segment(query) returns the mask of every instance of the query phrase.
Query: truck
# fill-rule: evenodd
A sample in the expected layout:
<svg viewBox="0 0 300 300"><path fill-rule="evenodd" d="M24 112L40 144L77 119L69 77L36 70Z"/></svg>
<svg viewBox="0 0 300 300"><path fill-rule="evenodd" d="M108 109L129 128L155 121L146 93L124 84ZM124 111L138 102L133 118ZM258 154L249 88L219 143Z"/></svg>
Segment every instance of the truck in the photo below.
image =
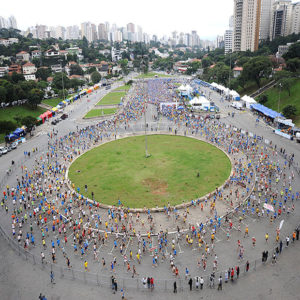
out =
<svg viewBox="0 0 300 300"><path fill-rule="evenodd" d="M297 143L300 143L300 132L297 132L296 135L296 139Z"/></svg>

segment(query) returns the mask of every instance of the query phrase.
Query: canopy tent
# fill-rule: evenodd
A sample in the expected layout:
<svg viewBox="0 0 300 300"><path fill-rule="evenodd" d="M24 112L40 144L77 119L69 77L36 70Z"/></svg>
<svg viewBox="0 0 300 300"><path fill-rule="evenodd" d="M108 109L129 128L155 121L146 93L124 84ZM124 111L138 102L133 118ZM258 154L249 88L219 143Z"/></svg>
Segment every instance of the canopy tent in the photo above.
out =
<svg viewBox="0 0 300 300"><path fill-rule="evenodd" d="M189 103L189 104L194 105L208 105L210 104L209 100L208 100L203 96L199 96L201 97L194 97Z"/></svg>
<svg viewBox="0 0 300 300"><path fill-rule="evenodd" d="M74 96L73 99L74 101L78 100L78 99L80 96L78 94Z"/></svg>
<svg viewBox="0 0 300 300"><path fill-rule="evenodd" d="M268 108L261 104L257 103L251 105L251 108L259 112L260 112L266 116L267 116L274 119L278 117L278 118L283 117L281 114Z"/></svg>
<svg viewBox="0 0 300 300"><path fill-rule="evenodd" d="M88 94L92 92L92 89L89 89L87 92Z"/></svg>
<svg viewBox="0 0 300 300"><path fill-rule="evenodd" d="M236 91L232 90L229 92L229 95L235 100L240 100L240 96Z"/></svg>
<svg viewBox="0 0 300 300"><path fill-rule="evenodd" d="M66 105L68 104L66 101L66 100L61 101Z"/></svg>
<svg viewBox="0 0 300 300"><path fill-rule="evenodd" d="M250 109L250 107L252 104L256 104L257 103L252 97L245 95L241 98L242 103L243 102L244 102L246 107Z"/></svg>
<svg viewBox="0 0 300 300"><path fill-rule="evenodd" d="M275 120L278 124L282 124L293 128L295 125L292 121L291 119L285 119L279 118Z"/></svg>

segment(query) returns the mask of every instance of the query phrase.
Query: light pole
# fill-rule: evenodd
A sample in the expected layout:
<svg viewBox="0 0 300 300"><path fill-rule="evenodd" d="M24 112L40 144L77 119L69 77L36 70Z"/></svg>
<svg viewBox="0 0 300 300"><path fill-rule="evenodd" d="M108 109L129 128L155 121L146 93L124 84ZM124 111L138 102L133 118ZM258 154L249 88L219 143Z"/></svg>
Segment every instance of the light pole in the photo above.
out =
<svg viewBox="0 0 300 300"><path fill-rule="evenodd" d="M279 112L280 101L281 91L282 85L283 84L279 83L279 91L278 104L278 114L280 111Z"/></svg>
<svg viewBox="0 0 300 300"><path fill-rule="evenodd" d="M61 62L61 68L62 78L62 82L63 96L63 100L65 100L64 84L63 75L63 67L62 60L60 60Z"/></svg>
<svg viewBox="0 0 300 300"><path fill-rule="evenodd" d="M229 54L230 52L230 62L229 75L229 84L228 88L230 88L231 74L231 55L232 51L230 48L229 52L230 50Z"/></svg>

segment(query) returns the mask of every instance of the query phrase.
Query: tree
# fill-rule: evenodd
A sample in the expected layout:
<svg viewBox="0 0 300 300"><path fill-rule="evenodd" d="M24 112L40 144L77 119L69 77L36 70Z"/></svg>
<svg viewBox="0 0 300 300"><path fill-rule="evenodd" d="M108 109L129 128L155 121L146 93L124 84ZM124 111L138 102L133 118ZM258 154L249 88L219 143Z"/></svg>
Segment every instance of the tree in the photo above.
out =
<svg viewBox="0 0 300 300"><path fill-rule="evenodd" d="M189 66L186 72L187 75L190 75L196 73L198 70L199 69L203 66L202 65L200 61L195 61L191 63L189 63Z"/></svg>
<svg viewBox="0 0 300 300"><path fill-rule="evenodd" d="M208 68L211 64L212 66L212 61L210 57L204 57L202 60L202 64L203 68Z"/></svg>
<svg viewBox="0 0 300 300"><path fill-rule="evenodd" d="M72 64L70 68L70 75L83 75L84 73L81 67L77 64Z"/></svg>
<svg viewBox="0 0 300 300"><path fill-rule="evenodd" d="M78 88L79 87L84 85L84 81L82 80L80 80L76 78L72 79L70 81L70 87L74 89L76 91Z"/></svg>
<svg viewBox="0 0 300 300"><path fill-rule="evenodd" d="M261 95L258 100L259 103L261 104L265 104L268 100L268 96L266 95Z"/></svg>
<svg viewBox="0 0 300 300"><path fill-rule="evenodd" d="M6 102L6 89L2 86L0 86L0 104L2 102Z"/></svg>
<svg viewBox="0 0 300 300"><path fill-rule="evenodd" d="M37 87L41 90L45 90L47 88L48 84L46 81L40 81L37 83Z"/></svg>
<svg viewBox="0 0 300 300"><path fill-rule="evenodd" d="M65 89L63 90L59 90L58 95L59 98L64 100L68 95L68 91Z"/></svg>
<svg viewBox="0 0 300 300"><path fill-rule="evenodd" d="M118 63L120 64L123 74L127 75L128 73L129 75L128 64L128 60L126 59L122 59L121 61L120 59Z"/></svg>
<svg viewBox="0 0 300 300"><path fill-rule="evenodd" d="M18 83L20 81L25 81L25 77L21 74L19 74L15 72L13 72L11 78L12 82L14 83Z"/></svg>
<svg viewBox="0 0 300 300"><path fill-rule="evenodd" d="M28 131L31 132L33 128L36 124L36 118L35 118L31 116L27 116L23 118L22 117L21 123L22 121L22 124L26 126Z"/></svg>
<svg viewBox="0 0 300 300"><path fill-rule="evenodd" d="M36 74L36 78L38 78L40 80L47 81L47 78L51 75L51 71L50 69L46 67L41 67L43 68L40 68L36 71L35 76Z"/></svg>
<svg viewBox="0 0 300 300"><path fill-rule="evenodd" d="M87 70L88 75L89 74L91 74L96 71L97 71L96 67L94 66L90 68Z"/></svg>
<svg viewBox="0 0 300 300"><path fill-rule="evenodd" d="M283 114L286 118L290 118L296 115L297 111L297 109L295 105L288 105L284 107L283 110Z"/></svg>
<svg viewBox="0 0 300 300"><path fill-rule="evenodd" d="M292 78L283 78L285 79L281 79L278 86L278 87L282 86L280 87L288 91L289 96L291 95L290 90L291 87L294 81Z"/></svg>
<svg viewBox="0 0 300 300"><path fill-rule="evenodd" d="M94 84L98 83L101 79L101 76L99 72L95 71L91 74L91 79Z"/></svg>
<svg viewBox="0 0 300 300"><path fill-rule="evenodd" d="M294 58L299 58L300 52L300 42L296 43L295 43L290 46L287 53L283 55L284 59L288 60Z"/></svg>
<svg viewBox="0 0 300 300"><path fill-rule="evenodd" d="M294 57L296 58L292 58L286 61L287 69L292 72L297 72L300 68L300 58Z"/></svg>
<svg viewBox="0 0 300 300"><path fill-rule="evenodd" d="M255 57L250 59L247 63L244 64L242 74L246 79L250 80L254 80L259 88L261 87L261 80L262 78L266 78L270 75L272 70L272 66L269 57L260 56L259 57Z"/></svg>
<svg viewBox="0 0 300 300"><path fill-rule="evenodd" d="M70 80L66 75L65 73L56 73L53 78L52 87L57 89L59 90L63 89L63 85L64 85L64 88L69 89L70 87ZM62 82L63 80L63 83Z"/></svg>
<svg viewBox="0 0 300 300"><path fill-rule="evenodd" d="M43 100L44 93L38 89L35 88L35 89L30 90L28 97L29 102L29 106L30 105L34 108L36 108L39 103L40 105L42 98Z"/></svg>

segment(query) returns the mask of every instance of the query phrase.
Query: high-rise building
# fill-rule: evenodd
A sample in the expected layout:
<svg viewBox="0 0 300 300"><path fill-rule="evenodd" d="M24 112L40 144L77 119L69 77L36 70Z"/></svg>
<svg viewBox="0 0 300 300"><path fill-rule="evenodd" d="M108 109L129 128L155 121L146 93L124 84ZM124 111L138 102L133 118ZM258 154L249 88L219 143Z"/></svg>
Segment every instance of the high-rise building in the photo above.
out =
<svg viewBox="0 0 300 300"><path fill-rule="evenodd" d="M64 41L66 38L66 31L65 27L61 26L56 26L55 29L55 38L57 39L62 38Z"/></svg>
<svg viewBox="0 0 300 300"><path fill-rule="evenodd" d="M273 3L271 15L270 34L270 40L272 40L277 37L280 36L285 36L291 33L292 10L292 5L291 0L281 0Z"/></svg>
<svg viewBox="0 0 300 300"><path fill-rule="evenodd" d="M300 2L296 2L298 3L293 3L292 6L291 23L291 33L299 34L300 32Z"/></svg>
<svg viewBox="0 0 300 300"><path fill-rule="evenodd" d="M229 29L225 31L224 38L224 42L225 54L226 54L232 51L233 43L233 30L231 29Z"/></svg>
<svg viewBox="0 0 300 300"><path fill-rule="evenodd" d="M275 0L261 0L261 8L260 23L259 36L259 40L264 40L268 39L270 34L271 16L272 10L272 6Z"/></svg>
<svg viewBox="0 0 300 300"><path fill-rule="evenodd" d="M12 28L17 29L17 22L15 17L14 16L10 16L8 19L4 19L6 18L0 16L0 29L3 28L8 28L6 29Z"/></svg>
<svg viewBox="0 0 300 300"><path fill-rule="evenodd" d="M261 0L234 0L234 21L233 44L233 51L245 51L247 50L254 51L258 49L259 37L260 22L261 6Z"/></svg>
<svg viewBox="0 0 300 300"><path fill-rule="evenodd" d="M198 32L194 30L194 31L191 32L191 45L192 47L196 46L200 46L200 39L197 33Z"/></svg>
<svg viewBox="0 0 300 300"><path fill-rule="evenodd" d="M96 41L98 39L97 28L95 24L91 24L91 37L92 41Z"/></svg>
<svg viewBox="0 0 300 300"><path fill-rule="evenodd" d="M243 8L243 0L234 0L234 21L233 40L233 51L241 51L241 46L242 32L242 28Z"/></svg>
<svg viewBox="0 0 300 300"><path fill-rule="evenodd" d="M216 39L216 43L215 44L216 48L224 48L224 36L220 36L218 35Z"/></svg>
<svg viewBox="0 0 300 300"><path fill-rule="evenodd" d="M107 34L106 27L104 23L100 23L98 26L98 36L99 40L107 40Z"/></svg>
<svg viewBox="0 0 300 300"><path fill-rule="evenodd" d="M135 25L132 23L128 23L127 26L127 32L134 33L135 33Z"/></svg>
<svg viewBox="0 0 300 300"><path fill-rule="evenodd" d="M80 35L79 32L79 27L76 25L72 26L68 26L66 29L66 39L78 39Z"/></svg>
<svg viewBox="0 0 300 300"><path fill-rule="evenodd" d="M96 26L95 24L91 24L90 22L85 22L81 24L81 37L82 39L84 35L88 41L91 42L95 41L97 39L97 35Z"/></svg>
<svg viewBox="0 0 300 300"><path fill-rule="evenodd" d="M36 38L41 39L46 39L48 37L46 33L47 27L44 25L36 25Z"/></svg>
<svg viewBox="0 0 300 300"><path fill-rule="evenodd" d="M10 16L8 19L8 25L10 28L14 28L17 29L17 22L15 17L14 16Z"/></svg>

